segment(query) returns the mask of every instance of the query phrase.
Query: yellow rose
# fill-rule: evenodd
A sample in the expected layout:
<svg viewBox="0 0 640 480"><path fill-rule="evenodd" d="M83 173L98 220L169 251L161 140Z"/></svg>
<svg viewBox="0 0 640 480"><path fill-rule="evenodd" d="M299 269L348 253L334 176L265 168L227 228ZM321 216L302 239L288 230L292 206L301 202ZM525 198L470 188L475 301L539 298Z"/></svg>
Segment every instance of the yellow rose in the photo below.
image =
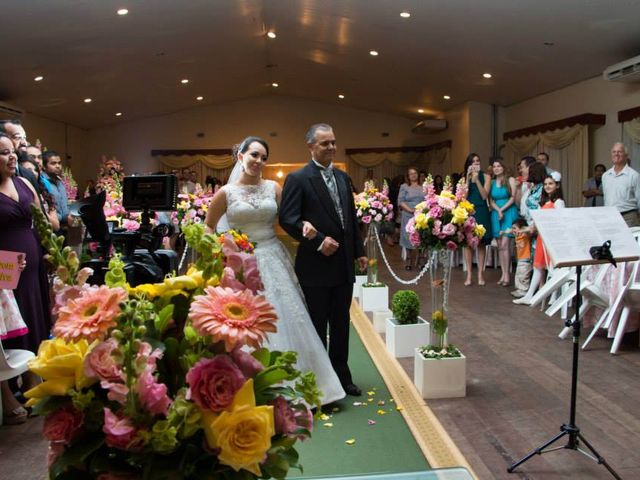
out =
<svg viewBox="0 0 640 480"><path fill-rule="evenodd" d="M271 437L275 435L274 411L272 406L256 406L253 388L253 380L249 379L236 394L234 400L228 409L217 415L209 411L203 411L203 427L209 447L213 449L221 449L218 458L221 463L227 465L237 471L244 469L258 476L263 475L258 464L265 459L266 453L271 446Z"/></svg>
<svg viewBox="0 0 640 480"><path fill-rule="evenodd" d="M415 216L415 227L418 229L423 229L427 228L428 219L426 214L422 213L421 213Z"/></svg>
<svg viewBox="0 0 640 480"><path fill-rule="evenodd" d="M459 206L452 210L453 218L450 222L457 225L462 225L467 218L468 217L468 213L466 209L460 206Z"/></svg>
<svg viewBox="0 0 640 480"><path fill-rule="evenodd" d="M426 202L421 202L415 206L415 211L421 213L423 212L423 211L426 207Z"/></svg>
<svg viewBox="0 0 640 480"><path fill-rule="evenodd" d="M65 396L71 388L81 389L89 386L97 380L88 379L84 374L84 358L93 347L100 342L96 341L90 344L84 339L75 343L71 342L67 343L61 338L43 341L39 348L37 357L28 362L30 370L44 379L42 383L24 393L29 400L26 406L33 406L45 397L52 396Z"/></svg>
<svg viewBox="0 0 640 480"><path fill-rule="evenodd" d="M470 202L466 200L462 200L459 204L458 206L464 208L468 213L472 213L476 210L475 209L474 205Z"/></svg>
<svg viewBox="0 0 640 480"><path fill-rule="evenodd" d="M176 295L181 294L188 296L187 290L194 290L200 286L202 286L202 277L200 272L200 276L199 280L196 276L186 275L166 278L162 283L150 284L143 284L129 290L129 294L135 296L139 294L144 294L147 298L152 299L159 296L168 297L172 297Z"/></svg>
<svg viewBox="0 0 640 480"><path fill-rule="evenodd" d="M455 200L456 197L455 196L452 192L444 190L440 193L440 195L438 196Z"/></svg>
<svg viewBox="0 0 640 480"><path fill-rule="evenodd" d="M479 224L477 224L474 228L474 234L479 237L483 237L485 235L486 231L485 227L483 225Z"/></svg>

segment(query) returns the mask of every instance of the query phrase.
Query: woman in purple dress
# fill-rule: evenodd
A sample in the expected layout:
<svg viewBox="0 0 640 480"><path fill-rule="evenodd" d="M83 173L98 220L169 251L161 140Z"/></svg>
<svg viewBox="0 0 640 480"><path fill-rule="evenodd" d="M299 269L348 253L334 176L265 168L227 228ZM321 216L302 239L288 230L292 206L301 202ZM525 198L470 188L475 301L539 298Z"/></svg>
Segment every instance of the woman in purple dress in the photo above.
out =
<svg viewBox="0 0 640 480"><path fill-rule="evenodd" d="M14 293L21 315L29 330L28 334L4 341L2 345L6 348L16 348L29 350L36 353L41 341L48 339L51 325L47 278L38 236L32 226L32 215L30 207L33 203L40 209L39 200L32 186L23 178L16 176L16 156L13 144L7 136L0 134L0 233L0 250L17 251L25 254L26 266L20 277L18 285ZM25 378L25 388L29 388L36 378Z"/></svg>

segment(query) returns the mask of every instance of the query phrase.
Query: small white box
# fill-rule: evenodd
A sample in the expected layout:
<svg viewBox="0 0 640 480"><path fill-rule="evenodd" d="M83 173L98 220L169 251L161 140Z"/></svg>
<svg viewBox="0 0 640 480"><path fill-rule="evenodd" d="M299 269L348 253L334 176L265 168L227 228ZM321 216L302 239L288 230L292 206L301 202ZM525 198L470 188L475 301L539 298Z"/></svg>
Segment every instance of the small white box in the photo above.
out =
<svg viewBox="0 0 640 480"><path fill-rule="evenodd" d="M363 285L361 288L360 304L363 311L374 311L385 310L389 308L388 288L386 285L372 286L367 286Z"/></svg>
<svg viewBox="0 0 640 480"><path fill-rule="evenodd" d="M394 357L412 357L416 348L430 343L430 327L429 322L418 316L419 323L413 324L397 324L393 318L387 318L386 322L385 339L387 348Z"/></svg>
<svg viewBox="0 0 640 480"><path fill-rule="evenodd" d="M392 312L388 309L384 310L374 311L372 316L373 320L373 324L374 328L377 333L385 333L386 329L386 320L392 317Z"/></svg>
<svg viewBox="0 0 640 480"><path fill-rule="evenodd" d="M357 298L359 299L361 295L361 285L367 282L367 275L356 275L353 290L352 298Z"/></svg>
<svg viewBox="0 0 640 480"><path fill-rule="evenodd" d="M466 358L464 355L455 358L425 359L416 347L414 361L414 383L422 398L427 399L466 397Z"/></svg>

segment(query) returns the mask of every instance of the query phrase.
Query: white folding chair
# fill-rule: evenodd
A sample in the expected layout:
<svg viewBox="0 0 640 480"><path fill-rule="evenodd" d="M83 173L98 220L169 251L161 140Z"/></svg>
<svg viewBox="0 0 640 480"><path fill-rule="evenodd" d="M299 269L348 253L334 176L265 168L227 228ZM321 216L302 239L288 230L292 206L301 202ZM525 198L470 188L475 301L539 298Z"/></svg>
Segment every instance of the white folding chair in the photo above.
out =
<svg viewBox="0 0 640 480"><path fill-rule="evenodd" d="M530 306L535 306L543 302L547 297L551 297L564 287L572 284L575 280L575 268L571 267L572 268L560 268L550 269L545 283L536 293L532 298Z"/></svg>
<svg viewBox="0 0 640 480"><path fill-rule="evenodd" d="M8 380L22 374L28 370L28 361L35 357L34 353L30 351L19 349L12 349L4 350L0 340L0 381ZM2 403L0 400L0 426L2 423Z"/></svg>

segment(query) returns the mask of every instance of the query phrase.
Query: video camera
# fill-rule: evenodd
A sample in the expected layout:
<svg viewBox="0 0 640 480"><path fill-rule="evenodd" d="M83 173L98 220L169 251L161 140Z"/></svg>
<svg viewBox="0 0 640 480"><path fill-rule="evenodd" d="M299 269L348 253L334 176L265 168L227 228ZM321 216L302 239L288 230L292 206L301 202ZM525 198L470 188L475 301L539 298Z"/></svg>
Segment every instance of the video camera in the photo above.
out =
<svg viewBox="0 0 640 480"><path fill-rule="evenodd" d="M162 239L173 234L174 228L170 222L162 222L152 227L150 220L155 211L172 211L176 210L178 183L176 175L151 175L147 176L128 176L123 179L123 207L128 211L142 211L140 227L135 232L114 226L115 222L107 222L103 209L106 198L106 192L101 192L70 205L71 214L81 218L86 228L85 242L97 242L96 257L82 263L81 267L91 267L94 272L88 281L93 284L103 284L109 261L114 248L121 253L127 280L131 286L147 283L161 282L166 274L177 270L177 255L173 250L161 249Z"/></svg>

